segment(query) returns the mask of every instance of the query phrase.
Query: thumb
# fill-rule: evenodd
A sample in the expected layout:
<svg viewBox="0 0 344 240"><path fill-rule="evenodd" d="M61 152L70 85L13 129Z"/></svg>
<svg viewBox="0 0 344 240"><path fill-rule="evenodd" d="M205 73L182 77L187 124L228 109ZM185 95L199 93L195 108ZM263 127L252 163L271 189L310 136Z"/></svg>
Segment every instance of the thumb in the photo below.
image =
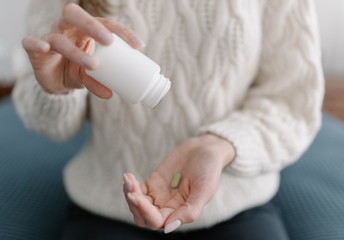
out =
<svg viewBox="0 0 344 240"><path fill-rule="evenodd" d="M170 215L166 220L164 224L164 232L169 233L175 230L183 224L187 223L191 223L197 220L201 212L206 204L210 201L214 194L217 189L212 186L217 186L216 184L209 182L199 181L195 186L195 184L191 187L191 191L189 195L184 204L183 204Z"/></svg>
<svg viewBox="0 0 344 240"><path fill-rule="evenodd" d="M202 210L206 203L206 202L199 200L193 201L189 201L189 200L169 216L166 220L164 226L164 233L166 234L171 232L175 230L183 224L187 223L191 223L195 221L199 216Z"/></svg>

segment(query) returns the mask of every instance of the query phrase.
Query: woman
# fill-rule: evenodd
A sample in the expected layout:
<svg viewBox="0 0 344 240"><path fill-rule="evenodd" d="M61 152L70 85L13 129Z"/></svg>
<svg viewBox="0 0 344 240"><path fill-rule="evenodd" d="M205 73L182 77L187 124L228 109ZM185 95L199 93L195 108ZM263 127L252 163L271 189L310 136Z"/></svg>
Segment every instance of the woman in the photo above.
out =
<svg viewBox="0 0 344 240"><path fill-rule="evenodd" d="M214 237L221 239L288 239L287 235L277 211L270 201L278 189L280 170L297 160L312 141L320 126L323 84L315 11L311 0L228 0L142 1L98 0L80 1L80 6L69 1L35 0L32 9L40 9L39 14L30 14L29 36L22 40L33 68L16 83L14 94L17 109L27 127L57 140L65 140L76 134L88 118L92 125L92 133L86 147L65 167L64 178L67 192L75 204L71 208L60 239L125 239L163 239L164 235L159 229L169 233L175 230L169 237L207 239ZM152 110L138 105L130 105L107 88L85 73L85 69L96 69L100 63L93 56L95 41L108 46L112 41L111 32L116 33L134 48L140 49L146 44L142 51L161 65L163 74L171 79L172 85L170 92L156 110ZM178 171L183 176L178 189L171 188L171 180ZM104 16L100 18L92 17L89 13Z"/></svg>

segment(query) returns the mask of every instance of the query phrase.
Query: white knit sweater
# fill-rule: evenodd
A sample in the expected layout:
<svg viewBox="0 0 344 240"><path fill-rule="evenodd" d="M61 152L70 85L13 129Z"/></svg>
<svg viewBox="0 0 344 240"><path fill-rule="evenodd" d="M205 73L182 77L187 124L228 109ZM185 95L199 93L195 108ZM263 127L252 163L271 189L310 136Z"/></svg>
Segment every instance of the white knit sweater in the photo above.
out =
<svg viewBox="0 0 344 240"><path fill-rule="evenodd" d="M181 229L199 228L209 226L229 218L241 211L268 201L273 197L279 187L279 171L299 158L312 141L320 126L323 91L323 79L316 17L312 0L152 0L148 1L132 0L111 0L114 6L112 18L133 29L146 43L143 52L160 64L163 74L171 79L172 85L170 92L155 111L139 105L131 105L116 95L110 100L103 100L84 90L75 90L67 95L50 95L44 92L37 83L30 69L17 81L13 96L18 112L27 127L57 140L65 140L75 135L89 118L92 125L92 133L86 146L65 168L64 179L67 191L72 200L90 211L108 217L132 223L133 219L122 194L122 178L124 172L129 171L142 183L167 155L187 138L206 132L211 132L233 143L237 151L235 161L224 169L216 194L205 208L196 222L184 225ZM39 36L49 31L50 24L68 1L48 0L34 0L29 15L29 35Z"/></svg>

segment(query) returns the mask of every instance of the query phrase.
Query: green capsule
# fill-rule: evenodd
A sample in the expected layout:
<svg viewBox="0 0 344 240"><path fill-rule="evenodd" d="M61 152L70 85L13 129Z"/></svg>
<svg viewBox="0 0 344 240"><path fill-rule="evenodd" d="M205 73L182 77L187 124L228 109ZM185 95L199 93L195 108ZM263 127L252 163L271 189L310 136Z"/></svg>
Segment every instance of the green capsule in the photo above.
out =
<svg viewBox="0 0 344 240"><path fill-rule="evenodd" d="M171 183L171 187L174 188L178 188L179 185L182 177L181 173L176 173L173 178Z"/></svg>

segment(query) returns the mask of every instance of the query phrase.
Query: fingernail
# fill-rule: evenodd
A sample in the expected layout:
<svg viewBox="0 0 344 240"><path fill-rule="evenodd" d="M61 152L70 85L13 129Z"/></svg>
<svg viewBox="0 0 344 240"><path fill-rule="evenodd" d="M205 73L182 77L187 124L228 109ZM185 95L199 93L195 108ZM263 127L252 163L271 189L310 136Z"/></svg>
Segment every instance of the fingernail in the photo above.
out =
<svg viewBox="0 0 344 240"><path fill-rule="evenodd" d="M164 233L166 234L171 232L175 230L181 225L181 221L180 220L176 220L172 222L167 225L164 229Z"/></svg>
<svg viewBox="0 0 344 240"><path fill-rule="evenodd" d="M99 59L95 58L96 57L85 56L83 57L82 58L82 64L83 64L88 68L92 69L96 69L99 65Z"/></svg>
<svg viewBox="0 0 344 240"><path fill-rule="evenodd" d="M36 46L39 50L43 50L44 51L48 49L49 49L50 45L46 42L42 41L38 41L40 42L37 42Z"/></svg>
<svg viewBox="0 0 344 240"><path fill-rule="evenodd" d="M132 183L129 178L125 173L124 175L124 181L125 187L128 192L132 192Z"/></svg>
<svg viewBox="0 0 344 240"><path fill-rule="evenodd" d="M141 39L136 36L134 36L131 38L131 42L138 48L141 48L145 46L145 44Z"/></svg>
<svg viewBox="0 0 344 240"><path fill-rule="evenodd" d="M132 194L132 193L129 192L127 195L129 199L131 202L132 203L136 206L138 206L138 204L135 198Z"/></svg>
<svg viewBox="0 0 344 240"><path fill-rule="evenodd" d="M100 30L98 33L98 37L102 40L101 41L107 45L110 45L113 41L114 40L112 34L104 30Z"/></svg>

